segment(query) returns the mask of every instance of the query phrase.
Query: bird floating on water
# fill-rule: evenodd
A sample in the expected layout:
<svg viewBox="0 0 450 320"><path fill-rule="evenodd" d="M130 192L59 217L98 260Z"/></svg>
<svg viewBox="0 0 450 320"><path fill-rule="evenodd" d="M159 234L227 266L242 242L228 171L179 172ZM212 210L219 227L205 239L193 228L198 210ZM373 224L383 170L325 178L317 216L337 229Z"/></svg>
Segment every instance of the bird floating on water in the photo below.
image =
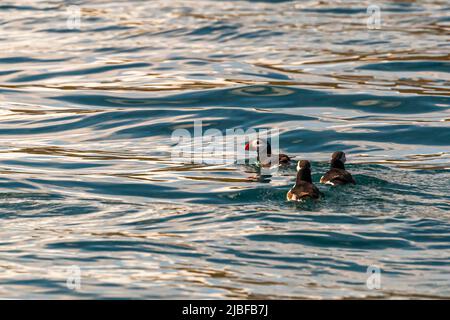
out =
<svg viewBox="0 0 450 320"><path fill-rule="evenodd" d="M291 159L288 155L284 154L280 154L276 155L272 154L272 148L269 142L264 139L259 138L251 141L245 145L245 151L257 151L257 161L263 166L270 166L276 163L282 166L286 166L291 163Z"/></svg>
<svg viewBox="0 0 450 320"><path fill-rule="evenodd" d="M311 174L311 165L309 161L305 160L300 160L297 165L297 171L298 169L295 185L288 191L287 196L287 201L302 201L308 199L319 199L322 195L318 188L313 184Z"/></svg>
<svg viewBox="0 0 450 320"><path fill-rule="evenodd" d="M320 183L325 184L334 185L332 186L339 185L352 184L356 184L356 182L352 176L349 172L345 170L345 166L346 158L345 153L341 151L337 151L332 154L330 162L331 166L330 170L325 173L320 179Z"/></svg>

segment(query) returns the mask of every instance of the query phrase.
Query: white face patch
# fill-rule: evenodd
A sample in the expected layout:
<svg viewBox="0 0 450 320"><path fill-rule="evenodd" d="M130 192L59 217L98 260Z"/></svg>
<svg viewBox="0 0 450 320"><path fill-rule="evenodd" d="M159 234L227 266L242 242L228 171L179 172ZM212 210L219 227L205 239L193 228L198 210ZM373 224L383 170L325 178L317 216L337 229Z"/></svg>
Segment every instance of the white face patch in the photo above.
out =
<svg viewBox="0 0 450 320"><path fill-rule="evenodd" d="M344 153L343 153L340 160L341 160L342 163L345 163L346 161L346 157Z"/></svg>
<svg viewBox="0 0 450 320"><path fill-rule="evenodd" d="M255 139L257 140L252 140L249 145L249 150L252 151L256 151L259 149L261 154L262 150L263 151L267 150L267 142L261 139Z"/></svg>

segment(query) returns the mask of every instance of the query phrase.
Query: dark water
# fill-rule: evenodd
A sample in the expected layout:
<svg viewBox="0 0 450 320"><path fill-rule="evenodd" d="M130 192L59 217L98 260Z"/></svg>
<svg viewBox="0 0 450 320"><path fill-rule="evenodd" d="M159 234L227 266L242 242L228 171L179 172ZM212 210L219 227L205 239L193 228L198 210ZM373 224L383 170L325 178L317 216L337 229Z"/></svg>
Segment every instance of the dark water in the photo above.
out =
<svg viewBox="0 0 450 320"><path fill-rule="evenodd" d="M356 297L407 298L450 298L450 82L448 1L376 1L381 9L381 29L367 29L367 1L9 1L0 3L0 296L4 298L344 298ZM205 128L279 128L281 150L293 156L312 160L315 182L326 169L330 152L344 149L358 185L333 190L320 186L326 197L321 202L296 205L285 202L285 194L293 183L295 168L280 172L269 179L257 181L243 166L178 163L171 160L171 133L178 128L191 128L195 119L202 120ZM373 264L381 269L381 290L368 290L366 269ZM66 286L68 266L78 266L81 271L81 290L72 290ZM67 28L68 4L81 7L81 29Z"/></svg>

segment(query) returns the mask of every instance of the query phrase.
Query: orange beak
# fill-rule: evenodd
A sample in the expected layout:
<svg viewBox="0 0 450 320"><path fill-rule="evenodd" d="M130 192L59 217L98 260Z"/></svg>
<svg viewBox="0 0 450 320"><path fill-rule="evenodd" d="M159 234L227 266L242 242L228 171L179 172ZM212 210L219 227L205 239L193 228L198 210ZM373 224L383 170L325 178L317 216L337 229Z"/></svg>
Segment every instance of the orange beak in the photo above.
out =
<svg viewBox="0 0 450 320"><path fill-rule="evenodd" d="M248 151L249 149L249 144L248 142L245 146L245 150Z"/></svg>

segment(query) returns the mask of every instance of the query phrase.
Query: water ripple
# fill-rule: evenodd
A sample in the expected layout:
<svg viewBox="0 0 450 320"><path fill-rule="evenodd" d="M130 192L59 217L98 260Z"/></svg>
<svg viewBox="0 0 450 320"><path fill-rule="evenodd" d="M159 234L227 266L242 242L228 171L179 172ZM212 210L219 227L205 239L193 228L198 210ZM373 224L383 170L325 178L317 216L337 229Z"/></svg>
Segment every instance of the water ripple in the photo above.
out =
<svg viewBox="0 0 450 320"><path fill-rule="evenodd" d="M67 28L69 1L47 2L5 0L0 6L0 157L0 298L242 298L247 299L296 298L449 298L450 198L450 89L448 41L448 2L436 0L413 2L380 1L381 29L367 29L367 5L353 0L345 4L332 1L197 1L193 7L189 3L154 1L77 1L81 15L81 29ZM295 164L272 175L258 175L254 168L232 164L219 165L182 163L171 160L172 132L178 128L192 129L194 119L203 121L203 129L278 129L281 149L296 159L311 159L315 183L327 169L331 152L341 149L347 153L348 165L359 185L333 189L320 185L324 198L318 203L293 204L285 202L286 191L294 184ZM67 267L80 265L83 275L81 292L66 287ZM373 292L366 287L368 265L378 265L382 271L382 288Z"/></svg>

